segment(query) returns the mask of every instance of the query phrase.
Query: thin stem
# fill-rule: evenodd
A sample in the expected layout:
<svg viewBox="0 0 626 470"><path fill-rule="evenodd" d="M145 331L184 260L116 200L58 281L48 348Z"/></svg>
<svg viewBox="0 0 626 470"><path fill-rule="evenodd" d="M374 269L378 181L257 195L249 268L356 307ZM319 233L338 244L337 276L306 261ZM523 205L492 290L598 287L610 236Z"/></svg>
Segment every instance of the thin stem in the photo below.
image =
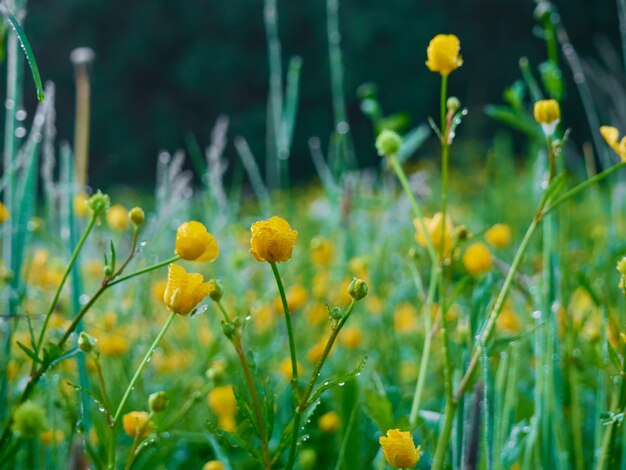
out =
<svg viewBox="0 0 626 470"><path fill-rule="evenodd" d="M108 286L112 286L125 281L132 278L140 275L157 269L163 267L167 265L175 262L179 260L181 256L175 255L173 257L141 269L129 274L125 276L120 277L108 283Z"/></svg>
<svg viewBox="0 0 626 470"><path fill-rule="evenodd" d="M232 323L232 319L224 307L221 301L217 301L216 304L217 302L218 307L224 318L227 323Z"/></svg>
<svg viewBox="0 0 626 470"><path fill-rule="evenodd" d="M73 252L59 285L56 290L51 303L48 308L40 334L35 349L35 354L39 355L39 352L44 339L50 317L56 306L65 283L80 252L88 236L95 224L97 217L98 216L94 213L79 240Z"/></svg>
<svg viewBox="0 0 626 470"><path fill-rule="evenodd" d="M455 415L457 403L452 400L447 400L444 416L444 424L439 436L434 457L433 458L432 470L439 470L444 468L448 446Z"/></svg>
<svg viewBox="0 0 626 470"><path fill-rule="evenodd" d="M448 75L442 75L440 99L440 112L441 126L440 130L444 139L447 141L446 122L446 105L447 95Z"/></svg>
<svg viewBox="0 0 626 470"><path fill-rule="evenodd" d="M270 265L272 269L282 302L285 320L287 329L292 367L292 380L291 380L294 397L297 401L297 386L298 376L297 361L294 336L289 308L282 280L276 263L272 262Z"/></svg>
<svg viewBox="0 0 626 470"><path fill-rule="evenodd" d="M114 423L113 423L109 401L105 383L99 358L99 353L96 352L92 355L94 360L95 365L99 383L101 391L104 408L109 426L112 427Z"/></svg>

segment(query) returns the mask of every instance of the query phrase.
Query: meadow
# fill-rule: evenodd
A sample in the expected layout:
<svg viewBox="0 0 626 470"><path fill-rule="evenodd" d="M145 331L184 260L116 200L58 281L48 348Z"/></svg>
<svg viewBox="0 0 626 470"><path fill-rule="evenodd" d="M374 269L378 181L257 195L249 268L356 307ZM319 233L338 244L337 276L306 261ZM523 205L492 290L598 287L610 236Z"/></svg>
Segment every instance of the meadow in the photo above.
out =
<svg viewBox="0 0 626 470"><path fill-rule="evenodd" d="M158 154L154 191L102 191L89 185L89 135L99 130L89 123L89 49L73 51L77 91L75 139L72 144L55 140L55 84L41 82L36 56L20 23L22 2L0 7L7 28L6 57L7 86L0 219L2 252L0 277L0 467L10 469L334 469L626 469L626 277L625 208L626 140L617 126L626 85L606 71L602 83L616 106L614 122L601 122L595 101L599 81L589 79L553 5L540 1L534 14L546 52L541 64L519 58L519 79L503 92L502 104L485 103L484 112L499 125L485 152L477 152L463 128L472 117L455 91L455 79L481 51L464 50L462 39L447 32L415 46L415 61L424 63L420 77L406 77L407 86L435 80L440 88L439 106L431 110L407 103L421 123L411 128L403 113L387 114L374 84L359 87L362 113L371 121L371 146L381 158L376 168L359 168L346 111L337 1L328 0L328 46L334 127L326 137L309 139L310 156L291 152L299 113L300 59L282 57L275 0L265 1L269 79L265 166L260 165L244 136L231 136L227 117L217 119L209 146ZM308 181L290 179L289 168L310 157L318 173ZM588 143L568 126L568 112L583 113L592 137ZM34 82L39 101L31 120L19 105Z"/></svg>

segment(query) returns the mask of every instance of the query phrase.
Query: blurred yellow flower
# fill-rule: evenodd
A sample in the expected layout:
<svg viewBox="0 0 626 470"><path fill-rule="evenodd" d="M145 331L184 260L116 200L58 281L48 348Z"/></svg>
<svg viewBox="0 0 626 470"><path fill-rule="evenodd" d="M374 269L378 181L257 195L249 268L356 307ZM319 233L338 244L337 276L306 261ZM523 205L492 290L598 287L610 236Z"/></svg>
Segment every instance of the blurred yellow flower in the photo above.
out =
<svg viewBox="0 0 626 470"><path fill-rule="evenodd" d="M224 470L224 467L222 463L218 460L212 460L208 462L203 465L202 470Z"/></svg>
<svg viewBox="0 0 626 470"><path fill-rule="evenodd" d="M288 289L286 293L286 297L289 309L292 314L297 310L298 310L305 305L308 298L308 292L301 284L297 284ZM277 311L282 312L282 301L280 297L276 297L274 301L274 306Z"/></svg>
<svg viewBox="0 0 626 470"><path fill-rule="evenodd" d="M463 263L466 269L471 275L476 276L486 273L493 267L493 263L490 252L486 245L480 242L475 242L468 246L463 256Z"/></svg>
<svg viewBox="0 0 626 470"><path fill-rule="evenodd" d="M430 237L433 247L440 257L444 257L448 255L452 248L453 244L452 233L453 235L453 224L450 217L446 215L445 226L445 235L443 238L443 248L442 245L442 232L444 229L443 217L441 212L437 212L432 218L423 218L424 225ZM418 219L414 219L413 223L416 229L416 240L418 244L424 247L428 247L426 236L422 229L422 225Z"/></svg>
<svg viewBox="0 0 626 470"><path fill-rule="evenodd" d="M405 333L410 332L415 330L417 325L416 322L417 312L414 306L407 302L405 302L398 305L394 313L394 328L397 333Z"/></svg>
<svg viewBox="0 0 626 470"><path fill-rule="evenodd" d="M65 437L64 433L60 430L56 430L48 429L40 434L41 442L45 445L53 444L57 444L63 441Z"/></svg>
<svg viewBox="0 0 626 470"><path fill-rule="evenodd" d="M519 320L514 311L512 303L509 298L505 303L505 304L501 312L498 316L496 320L496 326L498 330L508 333L518 333L521 329Z"/></svg>
<svg viewBox="0 0 626 470"><path fill-rule="evenodd" d="M431 40L427 49L427 60L426 64L430 71L439 73L443 76L447 76L453 71L460 67L463 63L462 57L459 55L460 47L460 42L457 36L453 35L438 34Z"/></svg>
<svg viewBox="0 0 626 470"><path fill-rule="evenodd" d="M512 239L512 235L510 226L506 224L495 224L490 228L486 231L485 236L486 241L494 247L497 248L505 248L511 244Z"/></svg>
<svg viewBox="0 0 626 470"><path fill-rule="evenodd" d="M341 342L349 349L354 349L358 348L361 344L363 339L363 332L358 328L354 326L350 327L346 327L343 331L341 335Z"/></svg>
<svg viewBox="0 0 626 470"><path fill-rule="evenodd" d="M341 420L338 414L334 411L330 411L319 417L318 423L319 429L323 432L331 433L336 432L339 428L341 424Z"/></svg>
<svg viewBox="0 0 626 470"><path fill-rule="evenodd" d="M153 283L151 289L152 296L155 301L160 304L164 304L164 298L165 290L167 286L167 280L158 280Z"/></svg>
<svg viewBox="0 0 626 470"><path fill-rule="evenodd" d="M292 365L291 360L288 356L280 362L278 368L282 376L288 380L291 380L293 376L292 373ZM302 374L302 367L300 363L297 363L297 367L298 375Z"/></svg>
<svg viewBox="0 0 626 470"><path fill-rule="evenodd" d="M123 415L122 422L124 431L131 437L143 437L149 433L152 429L149 415L147 412L139 411L133 411Z"/></svg>
<svg viewBox="0 0 626 470"><path fill-rule="evenodd" d="M88 203L89 197L86 193L82 192L75 195L73 199L73 206L74 212L78 217L82 218L86 217L89 213Z"/></svg>
<svg viewBox="0 0 626 470"><path fill-rule="evenodd" d="M626 161L626 136L624 137L618 142L619 138L619 132L617 128L609 126L600 126L600 132L602 136L606 142L615 152L619 156L622 161Z"/></svg>
<svg viewBox="0 0 626 470"><path fill-rule="evenodd" d="M218 243L212 234L208 232L205 226L201 223L197 221L189 221L180 225L176 233L175 252L183 259L192 261L207 262L212 262L218 257L219 253Z"/></svg>
<svg viewBox="0 0 626 470"><path fill-rule="evenodd" d="M122 205L118 204L111 206L106 215L106 220L109 227L110 228L115 231L125 231L129 227L130 223L128 212Z"/></svg>
<svg viewBox="0 0 626 470"><path fill-rule="evenodd" d="M6 206L1 202L0 203L0 224L4 223L5 221L9 219L10 215L10 212Z"/></svg>
<svg viewBox="0 0 626 470"><path fill-rule="evenodd" d="M416 448L414 444L413 438L410 432L402 432L398 429L390 429L385 436L379 437L379 442L382 447L383 453L386 460L389 465L396 468L413 468L419 462L420 458L419 452L420 446Z"/></svg>
<svg viewBox="0 0 626 470"><path fill-rule="evenodd" d="M318 237L311 239L310 248L310 254L312 262L318 266L326 267L331 265L334 258L334 250L335 252L334 244L330 240Z"/></svg>
<svg viewBox="0 0 626 470"><path fill-rule="evenodd" d="M210 287L208 283L205 283L202 275L198 273L187 273L184 268L176 264L170 264L168 268L168 276L167 283L164 294L164 302L170 310L181 315L187 315L193 311L201 300L209 293Z"/></svg>
<svg viewBox="0 0 626 470"><path fill-rule="evenodd" d="M208 395L208 403L212 411L218 418L218 424L223 429L230 432L234 431L236 427L235 417L237 410L237 404L232 385L216 386Z"/></svg>
<svg viewBox="0 0 626 470"><path fill-rule="evenodd" d="M107 334L99 337L97 342L98 349L104 356L115 357L125 354L130 349L130 344L127 338L118 334Z"/></svg>
<svg viewBox="0 0 626 470"><path fill-rule="evenodd" d="M251 254L259 261L266 261L270 263L286 261L290 259L298 236L298 231L292 230L287 221L277 216L270 218L270 219L254 223L251 227Z"/></svg>
<svg viewBox="0 0 626 470"><path fill-rule="evenodd" d="M307 359L312 363L317 363L321 358L325 349L327 342L325 338L323 338L310 348L307 353ZM290 361L286 364L289 368L289 377L291 374L291 365Z"/></svg>

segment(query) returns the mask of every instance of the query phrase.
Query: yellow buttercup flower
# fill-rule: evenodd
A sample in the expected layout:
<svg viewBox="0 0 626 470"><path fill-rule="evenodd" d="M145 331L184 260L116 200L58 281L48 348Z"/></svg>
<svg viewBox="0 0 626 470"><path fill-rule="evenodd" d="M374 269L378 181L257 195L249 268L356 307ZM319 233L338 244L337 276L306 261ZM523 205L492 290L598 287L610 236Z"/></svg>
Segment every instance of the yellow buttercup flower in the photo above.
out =
<svg viewBox="0 0 626 470"><path fill-rule="evenodd" d="M5 221L9 219L10 215L10 212L6 206L1 202L0 203L0 224L4 223Z"/></svg>
<svg viewBox="0 0 626 470"><path fill-rule="evenodd" d="M541 124L543 130L546 135L552 135L556 129L556 127L560 121L561 116L559 103L556 100L550 99L542 100L535 103L534 108L534 116L537 123Z"/></svg>
<svg viewBox="0 0 626 470"><path fill-rule="evenodd" d="M208 394L208 403L212 411L218 418L218 423L221 429L231 432L235 430L236 426L235 416L237 411L237 404L235 395L231 385L217 386Z"/></svg>
<svg viewBox="0 0 626 470"><path fill-rule="evenodd" d="M217 242L212 234L208 232L205 226L201 223L197 221L189 221L180 225L177 231L176 237L175 252L183 259L192 261L211 262L215 260L219 254L219 248Z"/></svg>
<svg viewBox="0 0 626 470"><path fill-rule="evenodd" d="M112 230L117 231L125 231L129 227L130 221L129 217L128 212L122 205L118 204L111 206L109 210L106 215L106 220L108 225Z"/></svg>
<svg viewBox="0 0 626 470"><path fill-rule="evenodd" d="M618 129L614 127L608 126L600 126L600 132L602 136L606 142L616 153L622 161L626 161L626 136L619 140L620 135Z"/></svg>
<svg viewBox="0 0 626 470"><path fill-rule="evenodd" d="M469 273L475 276L488 272L492 268L493 264L490 252L486 245L480 242L476 242L468 246L463 257L463 264Z"/></svg>
<svg viewBox="0 0 626 470"><path fill-rule="evenodd" d="M318 424L321 431L325 432L332 433L338 430L341 424L341 420L338 414L334 410L326 413L319 418Z"/></svg>
<svg viewBox="0 0 626 470"><path fill-rule="evenodd" d="M341 337L342 343L349 349L354 349L358 348L361 344L363 339L363 333L359 328L355 327L348 327L345 328Z"/></svg>
<svg viewBox="0 0 626 470"><path fill-rule="evenodd" d="M275 216L270 219L254 223L251 227L251 254L259 261L266 261L270 263L286 261L290 259L298 236L298 232L292 229L287 221L280 217Z"/></svg>
<svg viewBox="0 0 626 470"><path fill-rule="evenodd" d="M201 470L224 470L224 467L222 463L218 460L213 460L204 464L204 465Z"/></svg>
<svg viewBox="0 0 626 470"><path fill-rule="evenodd" d="M387 431L387 435L379 437L379 442L382 447L383 453L388 464L393 467L398 468L412 468L419 462L420 458L419 453L421 446L415 447L413 438L410 432L402 432L398 429L391 429Z"/></svg>
<svg viewBox="0 0 626 470"><path fill-rule="evenodd" d="M325 267L330 266L334 258L334 247L333 243L329 240L316 237L317 238L312 239L310 246L310 251L311 259L313 263L319 266Z"/></svg>
<svg viewBox="0 0 626 470"><path fill-rule="evenodd" d="M440 257L444 257L448 255L453 246L453 224L450 217L446 215L445 226L445 235L443 238L443 248L442 245L442 231L444 226L442 213L438 212L431 218L423 218L424 225L430 237L433 247ZM416 240L418 244L424 247L428 247L426 236L422 229L422 225L418 219L414 219L413 223L416 229Z"/></svg>
<svg viewBox="0 0 626 470"><path fill-rule="evenodd" d="M485 236L486 241L494 247L497 248L504 248L510 245L512 240L512 235L510 226L503 224L496 224L486 231Z"/></svg>
<svg viewBox="0 0 626 470"><path fill-rule="evenodd" d="M175 264L170 264L168 268L168 279L164 294L164 302L170 310L181 315L187 315L195 309L197 305L210 291L210 285L204 282L203 275L196 273L187 273L184 268Z"/></svg>
<svg viewBox="0 0 626 470"><path fill-rule="evenodd" d="M139 411L133 411L123 415L123 429L130 437L143 437L151 431L152 427L149 415L147 412Z"/></svg>
<svg viewBox="0 0 626 470"><path fill-rule="evenodd" d="M443 76L447 76L463 64L463 60L459 53L460 49L460 42L457 36L453 35L449 35L439 34L431 40L427 49L427 55L428 59L426 64L430 71L439 73Z"/></svg>
<svg viewBox="0 0 626 470"><path fill-rule="evenodd" d="M74 212L78 217L82 218L86 217L89 213L89 209L88 204L89 196L85 193L79 193L74 196L73 201L73 206Z"/></svg>

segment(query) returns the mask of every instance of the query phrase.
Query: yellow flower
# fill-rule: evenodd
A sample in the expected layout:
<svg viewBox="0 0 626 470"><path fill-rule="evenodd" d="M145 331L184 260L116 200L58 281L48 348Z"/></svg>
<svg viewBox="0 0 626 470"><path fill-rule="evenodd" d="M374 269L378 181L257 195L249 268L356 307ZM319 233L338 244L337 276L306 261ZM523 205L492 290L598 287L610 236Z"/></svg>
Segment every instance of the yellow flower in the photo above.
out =
<svg viewBox="0 0 626 470"><path fill-rule="evenodd" d="M6 206L1 202L0 203L0 224L4 223L5 221L9 219L10 215L10 212Z"/></svg>
<svg viewBox="0 0 626 470"><path fill-rule="evenodd" d="M202 470L224 470L224 467L222 463L218 460L212 460L205 463L205 464L202 468Z"/></svg>
<svg viewBox="0 0 626 470"><path fill-rule="evenodd" d="M394 328L397 333L405 333L410 332L415 330L416 326L416 321L417 313L415 308L412 304L405 302L396 307L394 314Z"/></svg>
<svg viewBox="0 0 626 470"><path fill-rule="evenodd" d="M74 212L78 217L82 218L86 217L89 213L88 203L89 197L86 193L79 193L74 196L73 201L73 206Z"/></svg>
<svg viewBox="0 0 626 470"><path fill-rule="evenodd" d="M363 337L363 333L359 328L355 327L349 327L345 328L341 337L342 343L349 349L356 349L361 345Z"/></svg>
<svg viewBox="0 0 626 470"><path fill-rule="evenodd" d="M128 211L121 205L118 204L111 206L109 210L106 215L106 220L108 225L112 230L117 231L125 231L129 227L130 221L128 214Z"/></svg>
<svg viewBox="0 0 626 470"><path fill-rule="evenodd" d="M326 347L327 341L323 338L312 346L307 352L307 359L312 363L317 363L321 358ZM290 360L287 362L285 362L285 366L289 369L287 369L288 373L286 375L290 377L291 375L291 364ZM281 362L281 368L284 366Z"/></svg>
<svg viewBox="0 0 626 470"><path fill-rule="evenodd" d="M281 361L278 367L280 372L287 380L291 380L293 376L292 373L292 366L291 359L288 357ZM302 366L297 362L297 367L298 375L301 375L302 371Z"/></svg>
<svg viewBox="0 0 626 470"><path fill-rule="evenodd" d="M188 273L181 266L174 264L170 264L168 268L168 278L166 287L164 293L164 302L170 310L181 315L187 315L195 309L197 305L210 291L209 283L205 283L202 275L198 273Z"/></svg>
<svg viewBox="0 0 626 470"><path fill-rule="evenodd" d="M447 76L463 64L463 60L459 54L460 48L460 40L454 35L449 35L439 34L431 40L427 49L427 55L428 59L426 64L430 71L439 73L443 76Z"/></svg>
<svg viewBox="0 0 626 470"><path fill-rule="evenodd" d="M105 356L115 357L120 356L127 352L130 347L129 341L123 336L116 334L106 334L98 338L98 350Z"/></svg>
<svg viewBox="0 0 626 470"><path fill-rule="evenodd" d="M151 292L154 299L160 304L164 302L164 298L165 290L167 286L167 281L163 280L158 280L153 283L151 288Z"/></svg>
<svg viewBox="0 0 626 470"><path fill-rule="evenodd" d="M297 284L287 290L286 296L288 307L291 313L293 313L298 310L305 305L308 298L308 291L301 284ZM282 300L280 296L275 298L274 306L277 311L282 312Z"/></svg>
<svg viewBox="0 0 626 470"><path fill-rule="evenodd" d="M325 267L330 266L334 257L334 244L329 240L316 237L311 240L310 249L310 254L312 262L317 265Z"/></svg>
<svg viewBox="0 0 626 470"><path fill-rule="evenodd" d="M208 232L203 224L197 221L189 221L180 225L177 231L176 238L175 251L182 259L194 261L211 262L215 260L219 254L219 248L217 242L212 234Z"/></svg>
<svg viewBox="0 0 626 470"><path fill-rule="evenodd" d="M256 222L251 227L251 254L259 261L266 261L270 263L286 261L291 258L292 252L296 242L298 231L292 230L287 221L277 216L275 216L267 220Z"/></svg>
<svg viewBox="0 0 626 470"><path fill-rule="evenodd" d="M519 333L521 330L520 326L520 322L518 318L514 312L512 303L510 299L505 302L503 309L496 319L496 325L497 329L504 332L513 333Z"/></svg>
<svg viewBox="0 0 626 470"><path fill-rule="evenodd" d="M379 437L379 442L381 446L386 460L390 466L397 468L412 468L419 462L420 458L419 452L420 446L416 448L410 432L402 432L397 429L391 429L387 431L387 435Z"/></svg>
<svg viewBox="0 0 626 470"><path fill-rule="evenodd" d="M556 100L550 99L537 101L534 106L534 116L537 123L541 124L543 130L546 135L552 135L554 132L560 120L560 109L559 104Z"/></svg>
<svg viewBox="0 0 626 470"><path fill-rule="evenodd" d="M618 143L619 137L619 132L617 128L609 126L603 126L599 128L602 136L606 142L616 153L620 157L622 161L626 161L626 137L623 137Z"/></svg>
<svg viewBox="0 0 626 470"><path fill-rule="evenodd" d="M320 430L324 432L332 433L338 430L341 424L341 419L335 411L331 411L326 413L319 418L318 425Z"/></svg>
<svg viewBox="0 0 626 470"><path fill-rule="evenodd" d="M431 218L423 218L424 225L430 237L433 247L440 257L444 257L448 255L453 245L453 240L452 236L453 232L453 224L450 217L446 215L445 226L445 235L443 238L443 249L442 246L442 241L443 219L442 213L438 212ZM422 225L418 219L414 219L413 223L416 229L416 240L418 244L424 247L428 247L426 236L422 229Z"/></svg>
<svg viewBox="0 0 626 470"><path fill-rule="evenodd" d="M123 429L130 437L143 437L151 431L152 427L149 415L147 412L139 411L135 411L127 413L123 417Z"/></svg>
<svg viewBox="0 0 626 470"><path fill-rule="evenodd" d="M485 236L486 241L494 247L497 248L504 248L510 245L512 240L511 227L505 224L495 224L490 228L486 231Z"/></svg>
<svg viewBox="0 0 626 470"><path fill-rule="evenodd" d="M474 276L477 276L489 271L492 267L493 263L490 252L486 245L480 242L476 242L468 246L463 257L463 263L468 272Z"/></svg>
<svg viewBox="0 0 626 470"><path fill-rule="evenodd" d="M65 437L63 431L59 430L52 430L50 429L40 433L41 442L45 445L53 444L57 444L63 441Z"/></svg>
<svg viewBox="0 0 626 470"><path fill-rule="evenodd" d="M225 417L224 421L229 421L228 417L234 422L234 417L237 412L237 400L235 397L235 393L232 385L222 385L211 390L207 398L210 408L220 419L220 427L224 427L221 419Z"/></svg>

